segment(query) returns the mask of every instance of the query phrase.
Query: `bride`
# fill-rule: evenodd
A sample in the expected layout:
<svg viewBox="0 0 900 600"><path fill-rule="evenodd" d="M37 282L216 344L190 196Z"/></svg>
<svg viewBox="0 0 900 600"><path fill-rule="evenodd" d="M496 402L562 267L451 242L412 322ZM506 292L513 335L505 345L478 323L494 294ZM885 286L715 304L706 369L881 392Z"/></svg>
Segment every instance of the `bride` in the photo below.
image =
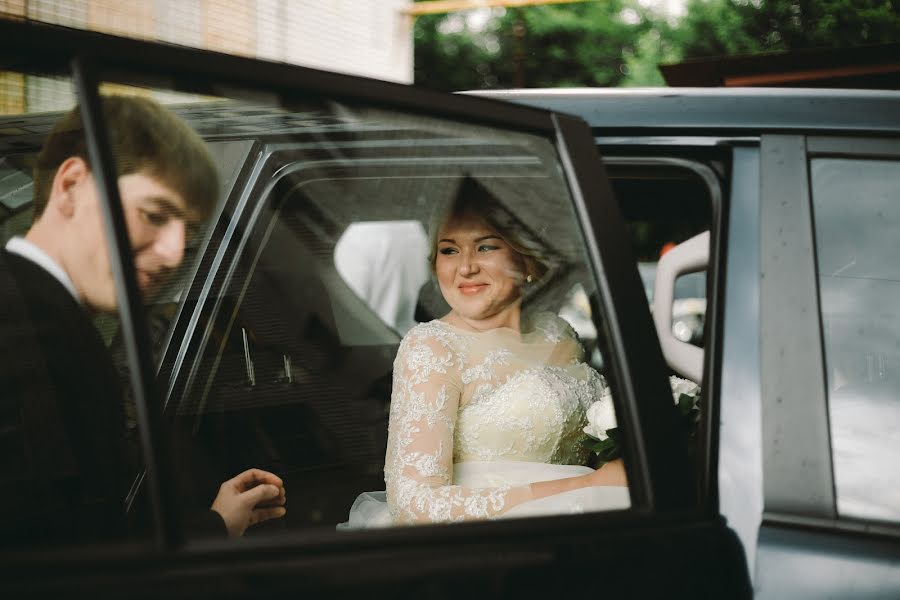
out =
<svg viewBox="0 0 900 600"><path fill-rule="evenodd" d="M587 407L604 392L605 382L583 359L582 348L569 324L550 312L523 319L521 307L524 286L533 285L547 271L536 250L517 231L491 194L473 178L462 182L451 208L431 228L431 265L450 312L439 319L417 325L403 338L395 361L385 471L386 492L367 492L358 497L341 529L402 524L450 522L626 508L630 504L622 461L613 461L596 470L584 466L588 451L580 446Z"/></svg>

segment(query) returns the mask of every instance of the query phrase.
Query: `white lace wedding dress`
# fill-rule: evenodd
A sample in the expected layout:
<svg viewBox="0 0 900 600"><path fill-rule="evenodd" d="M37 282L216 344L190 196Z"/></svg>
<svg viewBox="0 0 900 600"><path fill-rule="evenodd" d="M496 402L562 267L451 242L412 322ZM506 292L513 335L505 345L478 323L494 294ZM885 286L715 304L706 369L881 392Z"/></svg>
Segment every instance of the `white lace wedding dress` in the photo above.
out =
<svg viewBox="0 0 900 600"><path fill-rule="evenodd" d="M385 472L386 492L368 492L359 496L350 511L349 522L339 525L340 529L530 516L628 508L629 498L626 487L589 487L540 499L533 499L529 483L571 477L591 472L585 465L588 451L580 445L587 407L602 394L605 384L601 376L583 362L583 350L569 324L551 313L540 313L519 332L504 328L479 333L466 331L437 320L415 326L402 341L395 362Z"/></svg>

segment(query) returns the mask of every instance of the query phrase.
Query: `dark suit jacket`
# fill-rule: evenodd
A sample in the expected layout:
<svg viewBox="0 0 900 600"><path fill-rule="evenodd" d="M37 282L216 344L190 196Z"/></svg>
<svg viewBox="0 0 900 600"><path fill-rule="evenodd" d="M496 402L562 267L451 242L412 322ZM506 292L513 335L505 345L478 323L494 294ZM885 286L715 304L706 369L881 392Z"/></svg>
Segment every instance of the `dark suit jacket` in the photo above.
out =
<svg viewBox="0 0 900 600"><path fill-rule="evenodd" d="M85 311L58 280L33 262L4 250L0 252L0 454L0 545L75 541L86 542L129 538L135 519L127 518L123 501L140 466L128 459L136 455L125 441L121 383L106 346ZM205 516L204 530L212 517L222 533L225 526L214 512Z"/></svg>

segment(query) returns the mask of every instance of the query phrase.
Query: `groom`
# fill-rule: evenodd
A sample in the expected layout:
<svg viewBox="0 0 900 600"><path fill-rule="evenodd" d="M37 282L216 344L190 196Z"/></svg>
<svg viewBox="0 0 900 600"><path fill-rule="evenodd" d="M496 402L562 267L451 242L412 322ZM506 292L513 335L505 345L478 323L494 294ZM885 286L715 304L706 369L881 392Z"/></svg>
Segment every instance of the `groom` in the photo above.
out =
<svg viewBox="0 0 900 600"><path fill-rule="evenodd" d="M104 342L91 321L91 316L117 312L117 299L103 227L101 202L89 159L80 112L76 107L54 128L36 162L34 184L34 221L25 236L12 238L0 253L0 544L102 541L127 538L133 527L124 510L124 499L139 465L129 464L130 450L124 434L123 395L119 377ZM219 192L215 167L202 139L167 109L144 97L104 97L103 107L117 171L123 213L129 235L138 285L145 299L151 298L182 260L188 229L210 215ZM191 526L237 536L252 524L285 515L283 482L274 474L253 468L222 484L210 510L191 519Z"/></svg>

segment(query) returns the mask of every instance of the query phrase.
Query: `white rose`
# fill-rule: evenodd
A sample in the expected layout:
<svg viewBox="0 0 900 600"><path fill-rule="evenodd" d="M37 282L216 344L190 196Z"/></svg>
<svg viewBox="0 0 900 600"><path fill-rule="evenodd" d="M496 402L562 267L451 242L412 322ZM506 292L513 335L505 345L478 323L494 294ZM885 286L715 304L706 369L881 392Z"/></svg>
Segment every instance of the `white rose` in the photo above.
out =
<svg viewBox="0 0 900 600"><path fill-rule="evenodd" d="M588 409L586 414L588 425L584 428L584 432L588 435L598 440L602 441L607 439L606 430L616 428L617 424L611 394L608 387L600 399L592 403Z"/></svg>
<svg viewBox="0 0 900 600"><path fill-rule="evenodd" d="M694 398L699 392L699 386L695 383L689 380L671 376L670 381L674 402L678 403L681 395L685 394Z"/></svg>
<svg viewBox="0 0 900 600"><path fill-rule="evenodd" d="M584 433L598 440L602 441L607 439L606 430L617 428L617 423L610 389L606 387L600 399L592 403L586 414L588 425L583 428ZM674 401L677 405L682 393L695 398L699 393L700 389L697 384L689 380L671 376L670 381Z"/></svg>

